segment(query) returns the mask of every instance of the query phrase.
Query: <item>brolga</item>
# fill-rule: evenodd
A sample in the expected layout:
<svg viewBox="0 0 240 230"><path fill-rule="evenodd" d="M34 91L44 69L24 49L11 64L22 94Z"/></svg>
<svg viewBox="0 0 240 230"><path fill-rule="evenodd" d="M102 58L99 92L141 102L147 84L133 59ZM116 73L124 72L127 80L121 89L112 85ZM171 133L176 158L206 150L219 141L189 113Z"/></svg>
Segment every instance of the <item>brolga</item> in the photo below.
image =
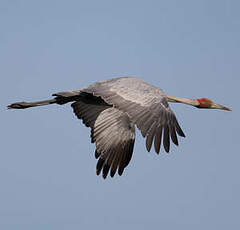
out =
<svg viewBox="0 0 240 230"><path fill-rule="evenodd" d="M98 176L102 171L103 178L106 178L109 172L112 178L115 174L117 170L120 176L129 163L132 157L135 139L135 124L141 132L142 136L146 138L146 148L149 152L153 144L156 153L160 152L161 142L166 152L170 151L170 138L175 145L179 145L177 136L186 137L180 126L174 114L169 106L169 102L181 103L193 106L197 108L216 109L231 111L231 109L221 105L217 104L206 98L194 99L181 98L168 95L158 88L149 84L142 80L134 77L121 77L95 83L85 88L77 90L55 93L53 99L34 102L17 102L8 106L8 109L20 109L51 104L57 104L61 105L70 102L76 116L81 119L86 126L91 128L91 142L96 145L95 156L98 161L96 167L96 172Z"/></svg>

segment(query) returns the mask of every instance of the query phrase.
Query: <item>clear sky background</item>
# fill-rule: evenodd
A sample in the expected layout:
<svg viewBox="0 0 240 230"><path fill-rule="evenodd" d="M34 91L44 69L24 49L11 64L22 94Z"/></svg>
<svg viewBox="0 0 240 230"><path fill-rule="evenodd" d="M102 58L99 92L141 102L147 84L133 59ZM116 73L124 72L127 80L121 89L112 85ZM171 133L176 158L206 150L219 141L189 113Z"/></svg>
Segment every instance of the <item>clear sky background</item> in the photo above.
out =
<svg viewBox="0 0 240 230"><path fill-rule="evenodd" d="M182 229L187 230L240 229L240 167L239 134L240 38L240 1L206 0L194 1L190 0L144 1L137 0L105 1L54 1L2 0L0 4L0 72L1 123L0 136L1 141L0 162L0 228L5 230L102 229ZM55 92L80 88L97 81L119 76L137 76L161 88L170 95L193 98L207 97L221 104L231 107L233 112L210 110L200 110L189 106L176 104L171 105L187 137L179 139L180 147L172 146L170 154L163 152L159 156L152 150L149 154L145 148L145 141L138 132L132 161L121 177L103 179L95 174L96 161L94 157L94 145L90 143L90 131L73 115L70 105L59 106L55 105L16 111L6 110L6 106L15 101L47 99Z"/></svg>

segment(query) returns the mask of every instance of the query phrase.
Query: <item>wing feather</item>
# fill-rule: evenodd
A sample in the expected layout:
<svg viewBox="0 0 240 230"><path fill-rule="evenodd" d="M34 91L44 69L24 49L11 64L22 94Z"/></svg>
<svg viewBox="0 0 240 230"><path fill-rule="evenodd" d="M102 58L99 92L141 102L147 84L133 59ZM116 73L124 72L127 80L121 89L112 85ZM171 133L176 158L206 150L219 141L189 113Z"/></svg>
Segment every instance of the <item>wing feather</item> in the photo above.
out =
<svg viewBox="0 0 240 230"><path fill-rule="evenodd" d="M86 126L91 127L91 141L96 144L95 157L98 161L96 167L96 172L98 176L102 171L102 175L105 180L110 170L111 177L113 177L118 169L119 176L120 174L121 176L125 168L129 163L132 157L135 138L135 128L127 113L123 112L116 108L112 107L112 105L101 103L99 104L95 102L94 96L93 98L86 100L86 98L80 99L72 104L74 112L78 118L83 120L83 122Z"/></svg>
<svg viewBox="0 0 240 230"><path fill-rule="evenodd" d="M165 125L164 128L164 137L163 142L165 151L168 153L170 149L170 142L169 133L169 129L168 125Z"/></svg>
<svg viewBox="0 0 240 230"><path fill-rule="evenodd" d="M126 113L137 126L143 137L146 137L146 145L147 151L151 150L153 139L155 150L158 154L160 150L161 140L163 134L163 143L165 151L169 153L170 147L170 137L174 144L178 145L178 141L176 133L180 136L185 136L174 114L168 104L165 94L160 89L150 85L145 82L135 78L120 78L112 80L106 81L91 85L81 91L91 93L96 96L100 96L105 102ZM163 128L164 132L161 132Z"/></svg>
<svg viewBox="0 0 240 230"><path fill-rule="evenodd" d="M178 146L178 140L175 129L174 129L172 125L170 128L171 139L176 146Z"/></svg>
<svg viewBox="0 0 240 230"><path fill-rule="evenodd" d="M155 131L156 127L155 125L155 121L152 125L152 126L147 136L146 141L146 148L148 152L151 150L152 145L154 137L155 134L156 136Z"/></svg>
<svg viewBox="0 0 240 230"><path fill-rule="evenodd" d="M157 154L159 154L160 150L162 135L162 126L160 125L157 129L155 134L154 141L154 147Z"/></svg>
<svg viewBox="0 0 240 230"><path fill-rule="evenodd" d="M83 119L83 123L87 126L93 127L94 123L101 111L111 106L127 114L129 118L138 128L141 132L142 136L146 138L146 147L149 152L154 141L154 147L156 152L159 153L162 140L165 150L169 151L170 147L170 139L174 144L178 145L178 140L177 135L179 136L186 137L180 126L174 114L170 108L165 94L162 90L145 82L140 79L132 77L121 77L95 83L83 89L65 92L61 92L53 95L61 98L59 99L66 97L64 101L69 101L67 98L75 98L84 101L86 105L80 109L77 107L73 109L78 118ZM97 114L96 116L89 111L89 96L95 99L93 105L95 105L94 110ZM96 141L97 134L95 138L91 133L92 142ZM95 132L100 132L100 126L98 131Z"/></svg>

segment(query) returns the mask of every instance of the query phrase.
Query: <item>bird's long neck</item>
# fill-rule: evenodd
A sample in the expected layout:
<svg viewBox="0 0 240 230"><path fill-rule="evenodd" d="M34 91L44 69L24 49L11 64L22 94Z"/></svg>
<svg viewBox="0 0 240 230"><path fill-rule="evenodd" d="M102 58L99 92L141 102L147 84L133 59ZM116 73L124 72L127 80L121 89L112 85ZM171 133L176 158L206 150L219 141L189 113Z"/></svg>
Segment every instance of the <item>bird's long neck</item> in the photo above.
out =
<svg viewBox="0 0 240 230"><path fill-rule="evenodd" d="M168 102L181 103L188 104L186 105L198 106L199 104L197 100L193 99L184 98L171 96L170 95L166 95Z"/></svg>

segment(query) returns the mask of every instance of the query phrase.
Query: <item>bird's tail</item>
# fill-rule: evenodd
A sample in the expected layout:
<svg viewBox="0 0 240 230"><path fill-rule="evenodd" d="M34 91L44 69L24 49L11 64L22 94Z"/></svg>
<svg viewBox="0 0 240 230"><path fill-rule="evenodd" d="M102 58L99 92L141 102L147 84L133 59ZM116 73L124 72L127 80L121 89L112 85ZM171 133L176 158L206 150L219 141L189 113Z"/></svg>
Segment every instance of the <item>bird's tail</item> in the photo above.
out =
<svg viewBox="0 0 240 230"><path fill-rule="evenodd" d="M6 107L9 109L23 109L31 107L40 106L51 104L57 103L57 99L55 97L54 99L41 101L31 102L16 102L11 104Z"/></svg>

